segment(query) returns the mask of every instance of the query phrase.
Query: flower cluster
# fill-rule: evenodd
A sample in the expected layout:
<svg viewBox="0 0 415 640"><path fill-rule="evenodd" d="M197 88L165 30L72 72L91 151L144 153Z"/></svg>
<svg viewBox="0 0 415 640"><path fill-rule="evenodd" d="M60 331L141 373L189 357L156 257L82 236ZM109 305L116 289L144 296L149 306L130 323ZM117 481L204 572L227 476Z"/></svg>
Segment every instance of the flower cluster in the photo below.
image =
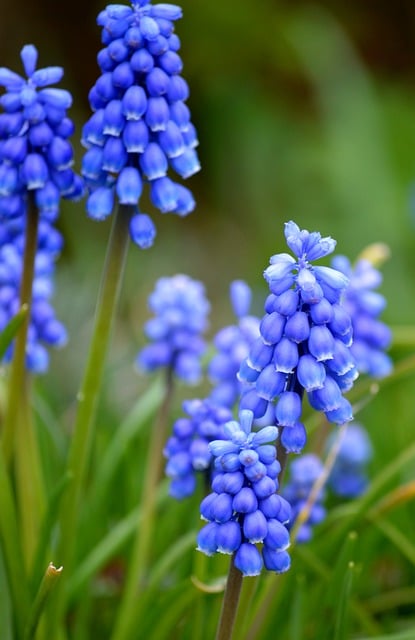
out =
<svg viewBox="0 0 415 640"><path fill-rule="evenodd" d="M152 344L145 346L138 355L137 360L138 367L147 373L163 367L169 368L180 378L189 384L195 384L199 381L201 374L201 366L200 359L205 350L205 342L200 335L207 329L207 318L210 308L209 302L206 298L203 284L183 274L179 274L172 277L164 277L158 280L154 290L149 297L149 306L155 316L146 323L145 332Z"/></svg>
<svg viewBox="0 0 415 640"><path fill-rule="evenodd" d="M323 465L320 459L317 455L311 453L302 455L290 463L290 480L284 487L282 494L286 500L290 503L292 511L292 516L289 527L290 529L294 526L299 515L305 507L314 484L323 472ZM323 504L325 496L323 490L320 491L312 505L310 505L310 511L305 521L301 523L297 532L296 541L300 543L306 542L310 540L312 536L312 527L319 523L325 518L326 512L325 508Z"/></svg>
<svg viewBox="0 0 415 640"><path fill-rule="evenodd" d="M56 319L54 311L50 303L50 299L53 293L53 280L55 261L62 247L62 238L59 232L46 220L41 220L39 226L37 250L35 264L35 272L32 290L33 297L26 349L26 363L27 369L35 373L42 373L47 370L49 357L45 345L57 347L63 346L67 340L67 334L63 325ZM19 218L4 221L0 228L0 332L19 310L19 296L21 279L23 268L23 257L25 242L25 229L24 218ZM6 360L10 360L12 353L12 345L6 353Z"/></svg>
<svg viewBox="0 0 415 640"><path fill-rule="evenodd" d="M265 303L266 314L260 324L260 337L253 343L248 358L242 363L239 375L241 379L252 383L252 388L244 394L241 400L241 408L252 409L256 418L266 417L269 422L277 423L282 429L281 440L287 451L300 452L306 441L305 427L301 422L303 392L306 391L311 406L316 410L323 411L330 422L341 424L352 419L351 405L343 395L352 385L358 374L350 348L352 341L352 322L349 314L341 303L341 295L348 283L346 276L338 270L323 266L314 266L312 262L331 253L335 247L335 241L328 237L323 239L319 233L302 230L293 222L285 224L285 235L288 245L297 259L286 253L274 255L264 273L271 292ZM272 402L279 398L275 408Z"/></svg>
<svg viewBox="0 0 415 640"><path fill-rule="evenodd" d="M355 498L362 494L366 489L368 482L366 467L372 456L372 446L368 433L360 423L353 422L348 425L342 440L336 460L328 480L328 486L337 496L345 498ZM330 438L327 445L330 447Z"/></svg>
<svg viewBox="0 0 415 640"><path fill-rule="evenodd" d="M232 415L229 409L217 406L208 399L201 400L195 399L183 402L183 408L188 417L181 417L176 420L173 426L173 433L166 443L164 454L167 459L166 470L166 475L171 479L169 492L172 497L180 499L190 496L194 492L196 485L196 472L208 472L207 482L211 480L210 474L212 470L212 454L209 448L209 443L213 440L223 438L223 424L231 420Z"/></svg>
<svg viewBox="0 0 415 640"><path fill-rule="evenodd" d="M250 346L259 335L259 319L249 314L251 299L251 290L245 282L238 280L231 283L230 292L231 302L238 324L228 326L221 329L214 338L214 345L218 351L209 362L208 375L215 386L210 395L211 400L217 404L223 406L233 407L246 385L238 380L237 376L241 363L248 355Z"/></svg>
<svg viewBox="0 0 415 640"><path fill-rule="evenodd" d="M253 414L250 410L240 411L240 421L229 421L223 427L223 439L211 441L209 448L215 459L214 463L216 472L212 482L212 491L202 502L200 508L202 518L209 522L198 533L198 549L207 555L217 553L234 554L234 563L244 576L254 576L260 573L264 565L266 569L280 573L289 569L290 558L286 550L289 545L289 535L286 526L290 518L290 508L288 502L277 494L280 465L276 458L276 449L274 444L268 444L276 440L279 430L274 426L265 427L256 432L252 432ZM261 552L257 547L258 542L262 544Z"/></svg>
<svg viewBox="0 0 415 640"><path fill-rule="evenodd" d="M332 263L334 267L344 273L349 279L349 284L344 293L344 305L352 317L353 335L353 342L351 349L358 371L379 378L388 375L392 369L392 361L384 351L389 347L391 340L391 330L377 318L386 306L386 301L383 295L374 290L382 283L382 275L368 259L359 259L353 268L346 256L336 256Z"/></svg>
<svg viewBox="0 0 415 640"><path fill-rule="evenodd" d="M28 192L33 194L35 204L44 218L53 219L58 215L60 196L75 200L83 195L83 181L72 171L73 157L73 150L68 138L73 134L74 128L72 121L67 117L66 112L72 101L70 93L66 90L48 87L62 80L63 72L62 67L49 67L36 70L38 52L33 45L25 45L20 53L27 79L6 68L0 68L0 86L5 87L6 91L0 98L0 104L4 111L0 116L0 216L7 219L23 216L26 212Z"/></svg>
<svg viewBox="0 0 415 640"><path fill-rule="evenodd" d="M136 206L136 214L131 218L130 229L132 238L142 249L152 245L155 235L155 227L150 217L138 210L137 206L143 190L143 180L148 180L152 204L163 213L173 212L183 216L191 212L195 204L190 191L167 176L169 166L182 178L188 178L201 168L195 149L198 143L194 127L190 121L190 111L185 103L189 95L188 85L180 74L183 66L179 55L180 41L174 31L174 21L182 17L181 7L169 4L152 4L145 0L133 0L131 6L112 4L99 14L97 22L102 28L102 41L104 45L97 58L102 74L88 95L93 114L83 129L83 143L88 149L83 159L82 172L91 192L87 204L88 215L96 219L103 219L111 213L116 195L120 204Z"/></svg>

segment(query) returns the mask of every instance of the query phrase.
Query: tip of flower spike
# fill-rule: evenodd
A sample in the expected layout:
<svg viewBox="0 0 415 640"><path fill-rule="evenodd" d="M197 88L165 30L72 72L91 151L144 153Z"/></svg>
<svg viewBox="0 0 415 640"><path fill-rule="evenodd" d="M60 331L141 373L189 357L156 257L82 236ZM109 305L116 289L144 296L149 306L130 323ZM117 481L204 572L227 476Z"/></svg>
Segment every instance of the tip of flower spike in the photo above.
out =
<svg viewBox="0 0 415 640"><path fill-rule="evenodd" d="M30 77L34 73L37 64L38 52L36 48L33 44L28 44L23 47L20 54L24 69L27 76Z"/></svg>

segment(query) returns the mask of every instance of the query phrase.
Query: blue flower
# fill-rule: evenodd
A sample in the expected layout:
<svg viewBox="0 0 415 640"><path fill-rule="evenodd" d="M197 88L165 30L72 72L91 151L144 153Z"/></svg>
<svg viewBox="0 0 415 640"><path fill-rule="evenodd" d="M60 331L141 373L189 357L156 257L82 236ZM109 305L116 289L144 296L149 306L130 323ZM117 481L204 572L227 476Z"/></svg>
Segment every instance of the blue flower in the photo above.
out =
<svg viewBox="0 0 415 640"><path fill-rule="evenodd" d="M200 507L201 517L209 523L198 533L198 549L207 555L217 553L234 554L234 563L244 576L258 575L263 567L279 573L288 570L291 561L286 550L289 545L289 535L286 526L290 518L290 507L286 500L277 494L280 466L276 458L276 448L274 444L279 430L274 426L267 426L256 432L252 432L253 415L252 411L240 411L240 421L229 421L223 427L223 438L210 443L209 448L214 460L214 464L216 473L212 481L212 492L203 499ZM262 545L261 551L256 547L257 543Z"/></svg>
<svg viewBox="0 0 415 640"><path fill-rule="evenodd" d="M260 322L260 337L253 342L248 356L241 366L238 377L247 383L251 383L251 389L245 392L241 399L241 408L253 410L255 418L275 423L281 427L281 442L287 451L299 453L305 444L306 438L305 428L301 421L303 395L305 390L312 408L324 412L329 421L340 424L352 419L351 405L343 395L352 385L358 374L350 347L352 340L352 323L348 313L341 303L342 293L349 283L347 277L338 270L323 266L315 266L312 262L331 253L335 247L335 241L328 237L323 239L319 233L302 230L292 221L285 225L286 242L297 257L284 253L272 256L264 275L271 292L265 303L266 314Z"/></svg>
<svg viewBox="0 0 415 640"><path fill-rule="evenodd" d="M379 320L379 316L386 306L386 301L383 295L376 291L382 281L382 275L368 259L359 259L353 268L348 258L341 256L336 256L333 260L333 266L343 272L349 279L349 284L343 295L343 304L351 316L353 331L353 343L351 347L351 351L355 359L358 370L376 378L380 378L390 374L392 367L392 361L385 352L391 342L392 335L389 327Z"/></svg>
<svg viewBox="0 0 415 640"><path fill-rule="evenodd" d="M207 481L209 481L212 470L212 454L209 448L210 442L223 436L223 425L232 418L230 410L224 407L217 406L208 399L203 400L196 399L183 402L183 408L188 417L180 417L174 423L172 436L168 439L163 453L167 459L165 473L171 479L169 491L170 495L177 499L181 499L189 496L194 492L196 485L196 475L201 472L207 474Z"/></svg>
<svg viewBox="0 0 415 640"><path fill-rule="evenodd" d="M53 292L53 281L55 262L61 250L63 241L59 232L46 220L41 220L39 225L38 242L35 264L35 272L32 291L32 302L26 349L26 368L33 373L43 373L48 369L49 357L46 346L62 347L67 341L66 329L56 317L50 302ZM25 225L22 217L3 221L0 230L0 331L4 329L7 324L19 310L20 306L19 294L23 267L23 257L25 242ZM13 344L6 353L5 360L8 361L12 358Z"/></svg>
<svg viewBox="0 0 415 640"><path fill-rule="evenodd" d="M214 342L217 352L209 363L208 372L210 378L215 386L210 395L211 400L221 406L233 406L246 386L246 382L240 382L237 376L241 363L248 355L251 344L259 335L259 319L252 315L248 315L251 301L251 290L245 282L238 280L231 283L230 291L231 303L239 324L223 327L214 337Z"/></svg>
<svg viewBox="0 0 415 640"><path fill-rule="evenodd" d="M155 316L145 324L145 332L151 343L143 348L137 356L137 366L144 371L149 372L162 368L169 368L181 379L189 384L195 384L199 381L201 374L201 366L200 359L205 350L205 342L200 335L207 329L207 319L210 308L209 302L206 298L203 284L185 275L180 274L172 277L164 277L158 280L154 290L149 297L149 306Z"/></svg>
<svg viewBox="0 0 415 640"><path fill-rule="evenodd" d="M82 172L90 192L87 204L88 216L100 220L111 214L116 194L120 204L133 206L136 212L132 219L131 238L143 249L152 245L156 229L152 223L151 232L137 232L140 200L145 184L149 184L150 200L163 213L172 212L184 217L196 206L191 191L167 176L170 168L184 180L200 170L196 149L198 141L186 102L189 96L189 88L181 74L183 65L179 55L180 41L174 31L174 22L182 16L181 7L169 4L154 4L135 0L130 5L109 5L99 15L97 21L102 28L102 42L104 46L98 54L97 60L102 73L89 93L90 106L94 112L84 127L82 141L87 150L83 159Z"/></svg>
<svg viewBox="0 0 415 640"><path fill-rule="evenodd" d="M368 433L360 423L353 422L348 425L341 442L339 451L334 465L328 480L328 485L335 494L340 497L351 498L359 497L365 490L368 483L367 470L367 466L372 456L373 451L370 439ZM328 446L330 446L331 439L329 439Z"/></svg>
<svg viewBox="0 0 415 640"><path fill-rule="evenodd" d="M20 53L27 79L4 67L0 68L0 85L6 89L0 100L4 112L0 116L0 217L7 219L23 216L26 211L28 193L32 194L35 202L43 218L53 219L58 215L60 196L70 199L79 199L83 194L83 181L72 171L73 157L73 150L68 138L73 134L74 128L72 121L67 117L66 112L73 100L67 90L48 87L62 80L63 72L62 67L51 67L36 69L38 52L33 45L25 45Z"/></svg>
<svg viewBox="0 0 415 640"><path fill-rule="evenodd" d="M323 471L323 465L320 459L317 455L311 453L302 455L293 461L290 466L290 477L289 481L283 489L282 494L286 500L290 503L292 511L292 518L289 525L290 529L294 526L298 516L307 503L309 496L314 484ZM311 508L310 512L306 521L302 523L298 530L296 540L300 543L306 542L311 539L313 532L313 526L319 523L325 518L326 512L324 505L325 493L321 490Z"/></svg>

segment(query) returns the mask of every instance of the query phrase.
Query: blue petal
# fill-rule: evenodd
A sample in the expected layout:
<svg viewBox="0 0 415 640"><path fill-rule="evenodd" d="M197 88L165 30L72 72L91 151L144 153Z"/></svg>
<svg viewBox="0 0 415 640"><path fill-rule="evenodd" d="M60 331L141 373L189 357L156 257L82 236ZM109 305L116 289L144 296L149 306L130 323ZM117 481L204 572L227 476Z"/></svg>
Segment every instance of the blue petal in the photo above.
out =
<svg viewBox="0 0 415 640"><path fill-rule="evenodd" d="M109 215L111 214L114 204L114 194L113 189L101 187L99 188L90 195L87 201L87 212L90 217L99 220L105 219Z"/></svg>
<svg viewBox="0 0 415 640"><path fill-rule="evenodd" d="M57 67L49 67L35 71L32 76L32 81L36 87L45 87L49 85L58 83L62 78L64 73L63 68L55 66Z"/></svg>
<svg viewBox="0 0 415 640"><path fill-rule="evenodd" d="M12 91L17 91L25 84L25 80L21 76L5 67L0 67L0 86L4 86L7 90Z"/></svg>
<svg viewBox="0 0 415 640"><path fill-rule="evenodd" d="M160 96L160 97L149 97L145 119L146 123L151 131L157 132L158 131L164 131L166 128L170 118L170 113L168 104L164 97Z"/></svg>
<svg viewBox="0 0 415 640"><path fill-rule="evenodd" d="M182 17L182 10L180 6L175 5L168 3L160 3L151 7L151 16L158 18L175 21Z"/></svg>
<svg viewBox="0 0 415 640"><path fill-rule="evenodd" d="M72 95L67 91L62 89L48 88L42 90L38 92L39 100L45 104L62 109L68 109L72 104Z"/></svg>
<svg viewBox="0 0 415 640"><path fill-rule="evenodd" d="M134 85L128 88L122 99L122 112L128 120L139 120L146 111L147 107L147 98L144 90L142 87Z"/></svg>
<svg viewBox="0 0 415 640"><path fill-rule="evenodd" d="M324 282L330 287L336 290L339 289L343 289L347 287L349 283L349 279L341 272L336 270L329 267L319 266L314 267L314 271L319 280Z"/></svg>
<svg viewBox="0 0 415 640"><path fill-rule="evenodd" d="M258 500L252 488L244 486L236 494L233 499L233 510L238 513L245 514L253 512L257 510L258 506Z"/></svg>
<svg viewBox="0 0 415 640"><path fill-rule="evenodd" d="M144 151L140 156L139 160L140 166L145 176L150 180L154 180L162 177L167 174L168 166L168 162L164 153L158 144L154 142L150 142Z"/></svg>
<svg viewBox="0 0 415 640"><path fill-rule="evenodd" d="M285 391L280 395L275 412L276 418L279 425L284 426L293 427L299 420L302 410L301 398L298 393L291 391Z"/></svg>
<svg viewBox="0 0 415 640"><path fill-rule="evenodd" d="M252 543L258 543L263 541L266 536L268 532L267 520L261 510L256 510L256 511L246 514L244 518L243 525L243 529L244 535L247 540Z"/></svg>
<svg viewBox="0 0 415 640"><path fill-rule="evenodd" d="M240 546L242 539L240 525L235 521L231 521L219 525L216 534L216 543L218 552L228 554L234 553Z"/></svg>
<svg viewBox="0 0 415 640"><path fill-rule="evenodd" d="M37 63L38 53L36 47L33 45L25 45L22 49L20 55L26 75L29 79L35 71Z"/></svg>
<svg viewBox="0 0 415 640"><path fill-rule="evenodd" d="M120 204L133 205L137 204L141 195L143 186L141 176L136 168L127 166L122 169L118 177L116 185L116 190Z"/></svg>
<svg viewBox="0 0 415 640"><path fill-rule="evenodd" d="M255 576L260 574L263 566L263 563L261 555L255 545L248 543L243 543L235 554L234 561L235 567L240 570L243 576Z"/></svg>

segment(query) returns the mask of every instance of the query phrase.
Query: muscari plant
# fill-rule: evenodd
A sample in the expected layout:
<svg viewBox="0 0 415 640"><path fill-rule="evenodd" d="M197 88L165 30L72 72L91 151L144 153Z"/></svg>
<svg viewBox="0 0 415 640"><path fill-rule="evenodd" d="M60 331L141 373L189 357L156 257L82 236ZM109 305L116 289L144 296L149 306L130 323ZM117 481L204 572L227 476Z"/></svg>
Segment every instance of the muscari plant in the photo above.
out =
<svg viewBox="0 0 415 640"><path fill-rule="evenodd" d="M186 217L196 206L191 192L171 175L186 179L198 171L197 137L186 102L189 96L174 23L183 15L179 6L134 0L130 5L109 5L97 16L103 45L97 57L100 74L88 97L92 113L82 130L81 141L85 148L80 177L73 169L74 158L70 139L75 130L67 112L73 100L67 91L54 87L64 76L61 67L37 68L37 49L29 44L20 53L25 76L0 67L0 84L6 90L0 98L0 321L3 357L8 369L0 458L0 537L12 614L7 638L72 638L73 594L70 589L78 568L77 539L82 525L80 515L96 432L96 414L130 238L141 249L152 247L156 233L152 215L142 211L141 198L146 190L153 209ZM168 437L176 383L195 386L201 379L209 357L204 336L210 306L202 283L182 274L158 280L148 304L154 315L143 329L150 343L141 349L136 359L137 369L148 374L162 369L165 378L151 432L137 512L131 522L132 547L111 628L112 640L134 638L146 612L146 593L152 578L152 541L157 532L157 505L163 494L163 456L170 497L182 500L197 492L201 496L200 515L207 522L193 539L195 548L207 555L224 554L232 556L217 633L219 639L232 637L242 580L246 576L257 576L264 570L281 575L291 569L290 543L310 540L312 526L324 519L324 483L348 498L360 494L367 482L363 468L372 450L360 431L346 431L329 468L314 454L300 455L291 466L290 479L283 488L289 454L301 454L308 438L305 417L317 411L336 429L352 420L353 408L346 396L360 372L381 378L391 371L391 361L384 352L391 338L389 329L378 318L386 303L374 290L380 283L380 274L369 260L360 260L354 268L344 257L335 258L331 267L314 263L334 252L335 240L300 228L292 221L285 224L285 238L292 253L275 253L264 273L269 290L262 319L250 314L251 290L242 280L231 283L231 303L238 322L216 332L206 372L212 389L202 398L188 398ZM86 197L86 215L96 220L113 218L88 355L80 387L69 447L54 500L46 489L44 464L33 422L31 395L33 375L48 371L48 346L64 346L68 337L51 304L55 263L64 242L56 227L61 197L76 200ZM297 525L305 502L308 512ZM203 475L204 482L197 488L197 475Z"/></svg>

